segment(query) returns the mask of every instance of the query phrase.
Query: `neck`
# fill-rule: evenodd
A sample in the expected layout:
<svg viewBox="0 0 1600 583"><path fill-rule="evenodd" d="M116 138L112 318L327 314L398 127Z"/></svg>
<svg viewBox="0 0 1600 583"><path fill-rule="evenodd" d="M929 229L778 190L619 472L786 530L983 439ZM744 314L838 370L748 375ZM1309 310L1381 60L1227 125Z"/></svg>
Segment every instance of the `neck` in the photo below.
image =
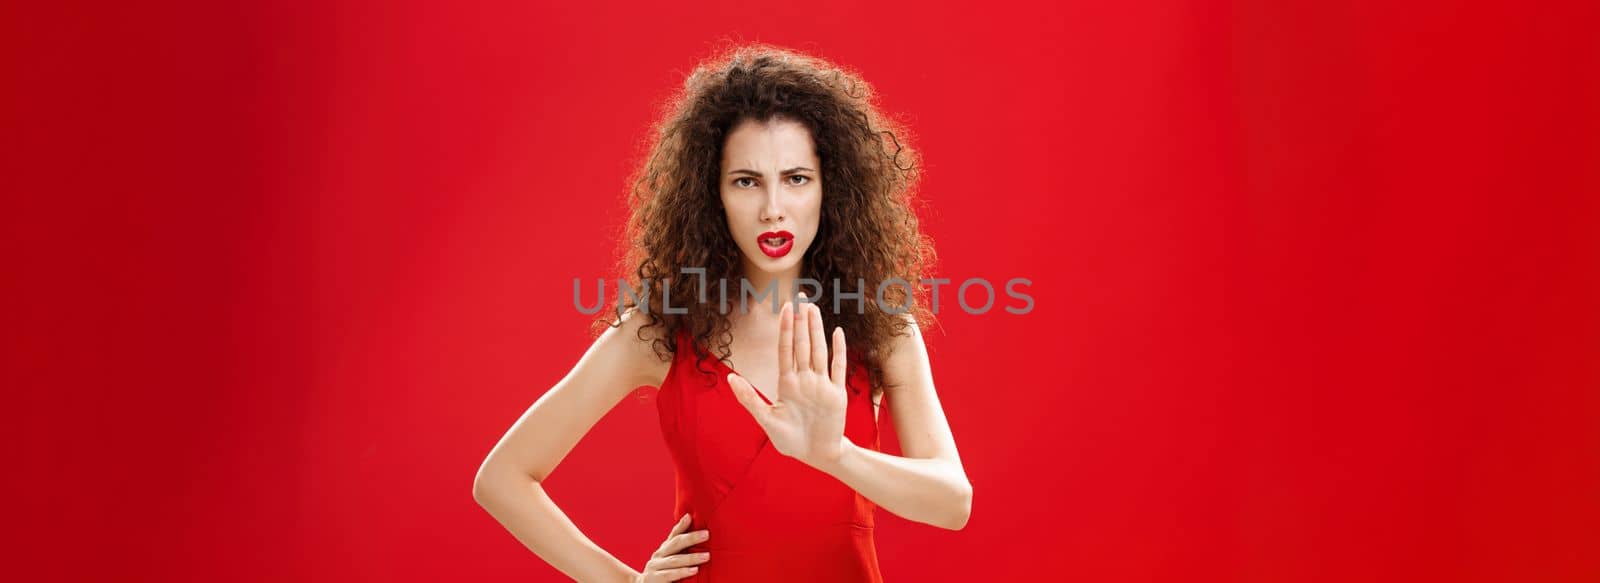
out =
<svg viewBox="0 0 1600 583"><path fill-rule="evenodd" d="M746 262L743 271L743 278L748 281L755 294L760 294L771 288L776 292L758 302L752 303L750 308L751 312L774 313L773 305L781 308L783 303L789 302L796 294L795 284L801 276L801 267L798 263L792 268L779 272L771 272L758 269ZM799 290L810 295L815 291L807 287Z"/></svg>

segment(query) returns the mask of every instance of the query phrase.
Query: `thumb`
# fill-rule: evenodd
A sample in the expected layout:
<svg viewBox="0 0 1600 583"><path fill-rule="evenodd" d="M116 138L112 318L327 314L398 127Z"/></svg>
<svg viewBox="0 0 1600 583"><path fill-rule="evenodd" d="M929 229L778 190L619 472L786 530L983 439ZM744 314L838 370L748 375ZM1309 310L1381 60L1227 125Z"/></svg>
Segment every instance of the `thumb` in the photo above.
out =
<svg viewBox="0 0 1600 583"><path fill-rule="evenodd" d="M761 400L753 386L736 373L729 373L727 379L738 402L760 423L764 425L770 406Z"/></svg>

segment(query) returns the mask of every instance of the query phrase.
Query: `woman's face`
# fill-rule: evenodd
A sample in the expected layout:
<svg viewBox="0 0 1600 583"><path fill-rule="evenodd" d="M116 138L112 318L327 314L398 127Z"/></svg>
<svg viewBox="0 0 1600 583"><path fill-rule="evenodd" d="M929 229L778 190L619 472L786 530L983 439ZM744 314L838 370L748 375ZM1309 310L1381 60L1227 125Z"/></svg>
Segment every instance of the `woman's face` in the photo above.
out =
<svg viewBox="0 0 1600 583"><path fill-rule="evenodd" d="M728 135L723 151L719 188L730 231L745 259L746 268L777 275L797 273L801 259L813 241L818 229L822 196L820 165L810 133L803 124L783 118L775 118L766 122L747 120L738 123Z"/></svg>

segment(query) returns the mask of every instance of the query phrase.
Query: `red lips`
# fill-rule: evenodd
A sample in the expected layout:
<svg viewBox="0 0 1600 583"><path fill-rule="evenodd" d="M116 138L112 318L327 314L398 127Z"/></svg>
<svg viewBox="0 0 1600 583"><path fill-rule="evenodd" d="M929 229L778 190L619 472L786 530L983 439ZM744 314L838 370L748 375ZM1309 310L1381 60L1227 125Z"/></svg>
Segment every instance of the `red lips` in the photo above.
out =
<svg viewBox="0 0 1600 583"><path fill-rule="evenodd" d="M763 252L770 257L777 258L783 257L792 249L794 242L794 235L787 231L770 231L761 234L758 238L758 244Z"/></svg>

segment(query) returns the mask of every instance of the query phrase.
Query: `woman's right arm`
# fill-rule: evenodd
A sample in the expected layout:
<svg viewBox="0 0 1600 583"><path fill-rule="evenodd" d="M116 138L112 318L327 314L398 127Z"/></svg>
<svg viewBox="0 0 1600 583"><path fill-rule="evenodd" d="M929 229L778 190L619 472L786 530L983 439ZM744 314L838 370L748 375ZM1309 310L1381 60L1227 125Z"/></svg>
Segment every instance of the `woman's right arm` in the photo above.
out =
<svg viewBox="0 0 1600 583"><path fill-rule="evenodd" d="M599 419L632 390L643 385L660 385L670 365L656 356L649 342L639 340L637 333L645 318L631 311L623 316L621 327L606 328L564 378L531 405L492 448L476 474L473 486L473 498L527 548L564 574L580 581L633 581L638 573L587 538L549 497L540 484Z"/></svg>

